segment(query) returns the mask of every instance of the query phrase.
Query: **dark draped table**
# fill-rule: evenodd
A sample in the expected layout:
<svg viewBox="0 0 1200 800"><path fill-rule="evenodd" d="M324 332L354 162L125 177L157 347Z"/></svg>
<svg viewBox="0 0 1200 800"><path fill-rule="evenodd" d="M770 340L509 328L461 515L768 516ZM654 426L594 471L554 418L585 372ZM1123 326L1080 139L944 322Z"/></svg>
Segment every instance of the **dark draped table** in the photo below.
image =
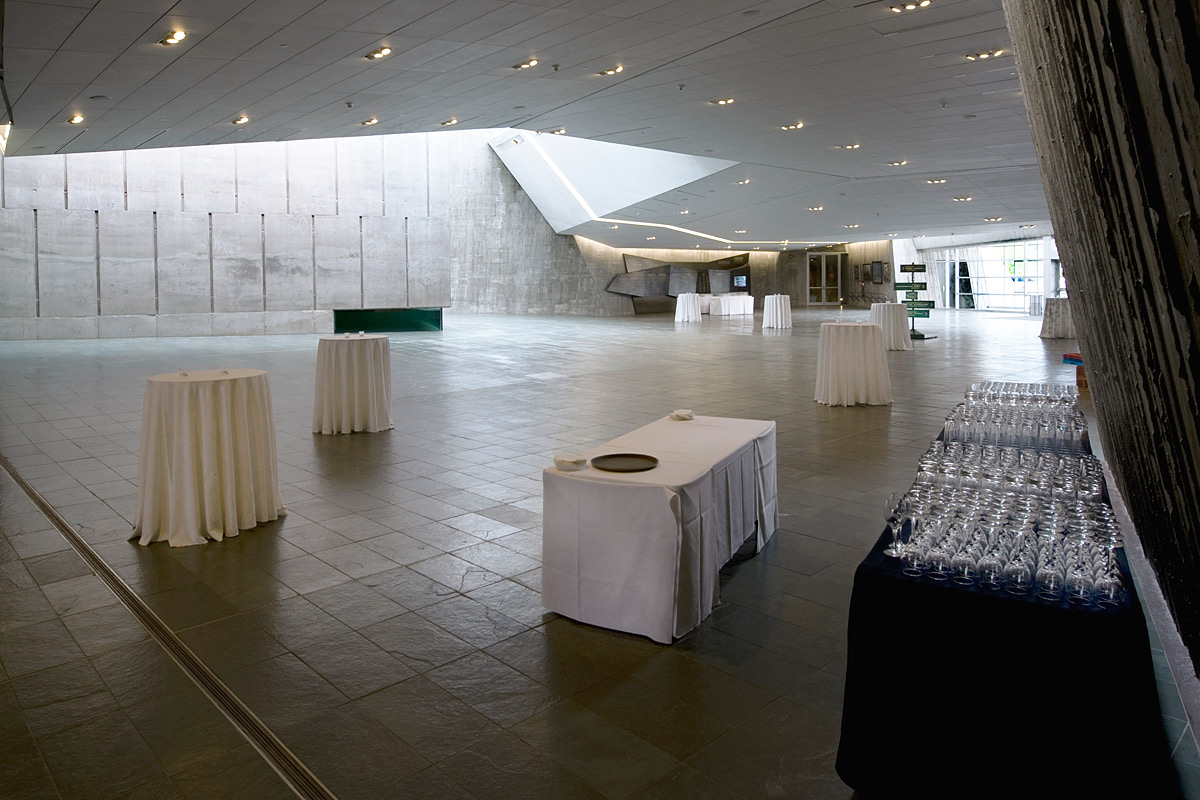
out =
<svg viewBox="0 0 1200 800"><path fill-rule="evenodd" d="M847 672L841 735L836 767L840 778L867 800L878 797L1135 798L1177 798L1179 794L1161 719L1145 622L1123 551L1118 551L1127 596L1119 607L1103 609L1056 602L903 575L899 560L883 555L891 537L886 531L856 571L849 615Z"/></svg>

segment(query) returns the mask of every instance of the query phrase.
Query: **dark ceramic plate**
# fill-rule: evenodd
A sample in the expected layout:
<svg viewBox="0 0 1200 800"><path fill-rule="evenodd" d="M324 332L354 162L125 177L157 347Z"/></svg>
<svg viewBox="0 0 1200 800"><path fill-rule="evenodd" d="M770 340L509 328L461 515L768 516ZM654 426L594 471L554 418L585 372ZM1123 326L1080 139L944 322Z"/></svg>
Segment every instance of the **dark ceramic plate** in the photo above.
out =
<svg viewBox="0 0 1200 800"><path fill-rule="evenodd" d="M655 468L658 463L658 459L652 456L640 454L623 453L604 455L592 458L590 462L591 466L602 471L619 472L638 472L645 471Z"/></svg>

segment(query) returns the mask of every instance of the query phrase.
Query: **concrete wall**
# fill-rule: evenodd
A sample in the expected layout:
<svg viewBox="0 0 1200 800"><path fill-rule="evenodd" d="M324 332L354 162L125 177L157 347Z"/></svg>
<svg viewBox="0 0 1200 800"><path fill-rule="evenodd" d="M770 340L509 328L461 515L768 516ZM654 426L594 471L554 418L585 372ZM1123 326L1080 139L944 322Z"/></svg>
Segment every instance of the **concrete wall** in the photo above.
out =
<svg viewBox="0 0 1200 800"><path fill-rule="evenodd" d="M332 331L332 309L434 307L491 312L607 315L632 313L628 301L603 291L620 262L583 240L555 234L487 145L488 131L453 132L0 159L0 338L116 337L313 332Z"/></svg>
<svg viewBox="0 0 1200 800"><path fill-rule="evenodd" d="M851 243L846 245L848 260L842 276L843 295L846 307L869 308L872 303L895 302L894 284L898 267L893 239ZM880 261L886 264L883 284L872 283L870 277L870 268L873 261ZM860 274L859 280L854 280L854 268L857 264Z"/></svg>
<svg viewBox="0 0 1200 800"><path fill-rule="evenodd" d="M1194 664L1200 662L1200 432L1200 186L1200 91L1194 66L1200 62L1200 33L1196 3L1154 0L1128 4L1117 0L1004 0L1059 251L1070 290L1072 312L1097 411L1103 448Z"/></svg>

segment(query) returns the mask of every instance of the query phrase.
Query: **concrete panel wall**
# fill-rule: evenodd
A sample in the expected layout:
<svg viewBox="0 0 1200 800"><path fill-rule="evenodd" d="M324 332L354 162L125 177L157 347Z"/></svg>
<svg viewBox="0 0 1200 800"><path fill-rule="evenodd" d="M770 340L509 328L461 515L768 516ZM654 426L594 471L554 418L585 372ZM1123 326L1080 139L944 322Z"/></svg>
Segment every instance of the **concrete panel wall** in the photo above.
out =
<svg viewBox="0 0 1200 800"><path fill-rule="evenodd" d="M264 310L263 267L262 216L247 214L212 214L212 252L213 312L251 312Z"/></svg>
<svg viewBox="0 0 1200 800"><path fill-rule="evenodd" d="M355 138L332 140L336 143L337 214L342 215L382 216L383 212L383 189L384 179L382 137Z"/></svg>
<svg viewBox="0 0 1200 800"><path fill-rule="evenodd" d="M98 220L100 297L99 310L100 315L153 315L157 310L155 267L155 221L153 212L134 212L100 211Z"/></svg>
<svg viewBox="0 0 1200 800"><path fill-rule="evenodd" d="M237 148L230 146L204 146L198 147L180 148L183 181L183 210L191 212L217 213L237 211L238 202L237 189Z"/></svg>
<svg viewBox="0 0 1200 800"><path fill-rule="evenodd" d="M451 230L447 220L432 218L417 217L408 220L408 300L411 307L445 307L451 305L451 287L445 276L450 273L451 250Z"/></svg>
<svg viewBox="0 0 1200 800"><path fill-rule="evenodd" d="M386 215L398 217L429 217L428 190L429 176L428 149L429 134L408 135L383 137L384 193Z"/></svg>
<svg viewBox="0 0 1200 800"><path fill-rule="evenodd" d="M407 295L407 247L405 225L406 221L402 218L382 217L363 217L362 247L363 251L363 308L403 308L408 306Z"/></svg>
<svg viewBox="0 0 1200 800"><path fill-rule="evenodd" d="M0 292L0 318L34 318L37 313L35 246L35 226L34 211L26 209L0 209Z"/></svg>
<svg viewBox="0 0 1200 800"><path fill-rule="evenodd" d="M360 218L320 215L314 217L314 243L316 274L316 304L318 308L349 309L362 307L362 284Z"/></svg>
<svg viewBox="0 0 1200 800"><path fill-rule="evenodd" d="M264 216L264 264L266 289L265 309L269 311L284 310L306 310L314 308L314 261L312 216L269 214Z"/></svg>
<svg viewBox="0 0 1200 800"><path fill-rule="evenodd" d="M89 211L47 209L38 212L37 225L39 304L39 317L83 317L97 315L98 309L97 255L96 213Z"/></svg>
<svg viewBox="0 0 1200 800"><path fill-rule="evenodd" d="M187 315L212 312L211 266L209 242L209 226L210 218L208 214L181 212L161 212L156 215L157 247L158 311L160 315ZM160 326L159 335L186 335L173 328L166 334Z"/></svg>
<svg viewBox="0 0 1200 800"><path fill-rule="evenodd" d="M4 182L4 207L12 209L65 209L65 156L61 155L3 158Z"/></svg>
<svg viewBox="0 0 1200 800"><path fill-rule="evenodd" d="M337 214L337 160L335 139L290 141L286 144L288 213L313 214Z"/></svg>
<svg viewBox="0 0 1200 800"><path fill-rule="evenodd" d="M66 155L67 208L82 210L125 210L125 199L124 152L117 151L96 153L75 153Z"/></svg>
<svg viewBox="0 0 1200 800"><path fill-rule="evenodd" d="M179 149L164 148L165 149L135 150L126 152L126 204L129 211L182 211L182 173L181 154Z"/></svg>
<svg viewBox="0 0 1200 800"><path fill-rule="evenodd" d="M236 210L240 213L288 213L287 158L286 144L280 143L248 143L234 145L237 205Z"/></svg>

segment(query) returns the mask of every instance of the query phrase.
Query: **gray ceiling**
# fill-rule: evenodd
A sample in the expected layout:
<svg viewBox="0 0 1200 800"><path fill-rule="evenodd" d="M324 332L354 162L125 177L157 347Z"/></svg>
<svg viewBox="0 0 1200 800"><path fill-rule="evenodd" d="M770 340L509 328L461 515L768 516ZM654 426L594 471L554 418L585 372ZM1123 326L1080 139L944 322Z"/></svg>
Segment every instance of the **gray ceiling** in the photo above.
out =
<svg viewBox="0 0 1200 800"><path fill-rule="evenodd" d="M681 225L739 241L843 241L995 231L997 238L1049 232L1048 213L1000 0L935 0L927 8L896 14L887 3L846 0L178 0L6 0L4 74L17 118L8 153L20 155L443 130L440 122L457 117L460 128L567 129L568 135L734 160L743 164L611 216ZM647 246L644 230L597 224L586 234L616 246ZM695 237L656 234L655 247L693 247ZM181 45L165 46L158 41L176 27L189 33ZM999 58L971 62L965 54L1000 48L1009 51ZM363 57L383 45L394 51L382 60ZM596 74L619 63L624 71L611 77ZM87 117L81 126L65 122L75 112ZM531 69L512 69L532 57L540 63ZM243 113L252 119L241 127L230 123ZM719 107L709 101L728 97L736 103ZM779 130L800 120L803 130Z"/></svg>

